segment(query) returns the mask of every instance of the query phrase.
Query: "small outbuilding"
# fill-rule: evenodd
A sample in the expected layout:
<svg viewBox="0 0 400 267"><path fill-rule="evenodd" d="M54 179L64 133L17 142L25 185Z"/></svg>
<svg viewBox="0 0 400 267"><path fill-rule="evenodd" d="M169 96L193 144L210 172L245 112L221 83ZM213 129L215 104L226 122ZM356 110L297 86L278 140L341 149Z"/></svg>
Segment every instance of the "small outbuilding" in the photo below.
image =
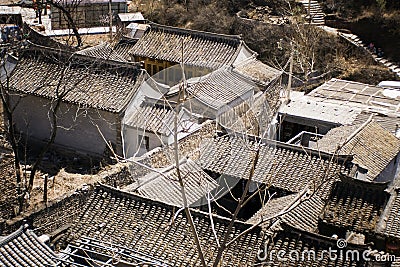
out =
<svg viewBox="0 0 400 267"><path fill-rule="evenodd" d="M144 77L139 66L132 64L123 64L49 49L35 46L25 52L13 66L13 70L9 72L9 86L8 90L11 97L11 104L14 109L13 114L16 128L28 142L34 141L45 142L50 139L52 127L56 125L57 129L54 146L92 155L102 156L112 146L118 154L122 154L121 122L124 117L126 109L136 93ZM59 105L56 114L56 124L51 118L55 105Z"/></svg>

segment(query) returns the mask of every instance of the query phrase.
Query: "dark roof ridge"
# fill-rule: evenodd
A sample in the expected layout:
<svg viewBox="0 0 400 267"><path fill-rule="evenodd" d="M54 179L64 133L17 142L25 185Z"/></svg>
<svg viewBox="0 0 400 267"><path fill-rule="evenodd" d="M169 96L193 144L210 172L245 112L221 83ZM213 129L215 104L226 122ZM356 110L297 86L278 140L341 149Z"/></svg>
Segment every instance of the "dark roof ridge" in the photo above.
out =
<svg viewBox="0 0 400 267"><path fill-rule="evenodd" d="M319 234L317 233L311 232L297 228L284 222L281 222L280 225L284 232L288 232L292 234L296 234L302 237L316 241L320 243L331 244L333 244L335 247L337 243L337 239ZM350 246L350 248L361 249L368 249L368 245L366 244L363 245L351 243L348 242L346 248L347 250ZM275 234L279 234L279 231L278 233Z"/></svg>
<svg viewBox="0 0 400 267"><path fill-rule="evenodd" d="M34 52L35 51L39 51L45 54L51 54L61 56L69 60L74 60L78 59L89 62L98 63L106 65L110 65L116 67L120 67L130 69L141 69L141 63L137 62L123 62L107 59L97 58L85 55L80 54L76 53L79 51L73 52L67 51L59 49L42 46L28 41L30 46L28 50L24 51L24 53Z"/></svg>
<svg viewBox="0 0 400 267"><path fill-rule="evenodd" d="M220 73L228 73L249 84L254 84L255 87L256 85L256 83L249 77L243 74L236 71L235 72L235 68L231 66L222 66L217 69L203 76L198 77L194 77L194 78L196 81L193 85L194 87L197 83L206 82L207 82L208 79L211 79L216 75ZM178 84L174 86L179 86L179 84ZM191 86L191 84L188 85Z"/></svg>
<svg viewBox="0 0 400 267"><path fill-rule="evenodd" d="M341 162L348 162L352 161L353 157L353 155L338 155L326 152L320 151L319 150L306 147L301 147L293 144L289 144L279 141L270 139L266 139L262 140L258 137L252 135L246 134L247 138L253 143L257 140L257 141L261 141L260 144L263 145L273 145L280 148L288 149L292 151L297 152L308 154L308 152L311 156L315 156L327 159L331 159L334 158ZM240 133L237 134L240 135Z"/></svg>
<svg viewBox="0 0 400 267"><path fill-rule="evenodd" d="M37 62L41 62L49 66L51 65L58 64L56 59L51 57L53 56L65 60L66 65L71 65L71 68L74 72L80 69L86 69L89 73L99 75L99 71L113 77L124 80L125 84L128 84L127 79L130 81L129 86L126 90L124 98L120 99L119 103L111 105L109 102L102 105L86 103L85 101L73 99L63 99L63 102L79 105L82 107L88 107L108 111L114 113L120 113L126 110L129 103L144 79L143 74L143 70L135 65L118 62L113 62L105 60L95 59L91 57L73 54L73 53L52 48L45 47L33 44L28 50L24 51L24 55L20 57L16 66L10 74L12 77L23 59L31 59ZM51 99L52 97L42 93L40 96L46 98ZM31 95L38 95L34 92L27 92ZM14 88L15 90L18 91L18 88ZM51 55L48 57L45 55Z"/></svg>
<svg viewBox="0 0 400 267"><path fill-rule="evenodd" d="M152 30L154 29L160 31L177 32L175 33L182 34L198 35L202 35L205 37L213 38L218 39L218 38L225 39L229 39L232 41L242 42L242 39L240 35L232 35L222 34L210 32L202 31L198 30L188 29L176 27L166 25L158 24L153 22L149 22L150 28L147 30Z"/></svg>
<svg viewBox="0 0 400 267"><path fill-rule="evenodd" d="M26 231L28 231L28 225L24 224L20 226L19 229L8 235L3 237L3 239L0 239L0 247L4 245L14 239L18 237Z"/></svg>
<svg viewBox="0 0 400 267"><path fill-rule="evenodd" d="M99 183L95 190L103 190L111 194L119 195L123 197L137 199L135 200L140 200L144 202L149 202L153 206L155 205L167 208L172 210L177 207L172 206L156 200L154 200L140 196L136 194L120 190L117 189L111 186L103 184L104 183ZM204 212L196 209L190 208L192 215L195 214L199 215L204 216L209 219L209 214L208 212ZM227 223L228 223L232 220L231 219L221 216L214 214L212 214L213 220L218 219L216 220L223 221ZM235 221L235 224L244 227L250 227L254 226L253 224L245 222L239 221ZM260 229L262 228L258 227L253 229L258 230L262 230Z"/></svg>
<svg viewBox="0 0 400 267"><path fill-rule="evenodd" d="M381 182L365 180L357 179L351 177L342 173L340 173L339 178L340 178L340 182L348 184L352 184L365 187L375 187L375 189L380 189L383 191L388 188L388 184L389 185L391 181Z"/></svg>

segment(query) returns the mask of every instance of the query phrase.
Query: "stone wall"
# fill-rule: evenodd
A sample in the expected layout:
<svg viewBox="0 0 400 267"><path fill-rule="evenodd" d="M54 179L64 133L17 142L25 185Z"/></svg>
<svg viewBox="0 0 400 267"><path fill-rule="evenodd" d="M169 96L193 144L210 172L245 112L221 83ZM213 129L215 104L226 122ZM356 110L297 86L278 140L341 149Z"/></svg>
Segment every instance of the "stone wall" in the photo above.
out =
<svg viewBox="0 0 400 267"><path fill-rule="evenodd" d="M213 137L215 132L215 127L216 127L214 122L209 121L204 123L201 128L187 136L179 140L178 146L179 148L179 154L180 158L184 156L189 157L193 160L197 159L199 155L199 147L203 139L209 137ZM174 149L173 145L162 148L163 149L156 150L151 154L149 156L151 160L150 164L153 168L163 168L171 165L175 163L174 158Z"/></svg>
<svg viewBox="0 0 400 267"><path fill-rule="evenodd" d="M127 162L125 163L119 163L113 166L113 168L109 170L102 173L102 180L104 184L114 187L119 188L126 186L135 182L137 177L141 177L149 173L148 169L132 162ZM147 165L149 163L143 163Z"/></svg>
<svg viewBox="0 0 400 267"><path fill-rule="evenodd" d="M23 214L11 220L0 222L0 235L6 235L15 231L23 224L28 224L30 229L34 229L36 234L39 236L45 234L52 236L56 234L61 229L69 226L82 212L84 206L92 194L92 187L86 186L65 197L48 204L48 206L28 214Z"/></svg>
<svg viewBox="0 0 400 267"><path fill-rule="evenodd" d="M14 166L14 159L12 153L0 153L0 176L1 174L0 181L0 220L6 220L14 216L18 213L18 199L16 185L16 178Z"/></svg>

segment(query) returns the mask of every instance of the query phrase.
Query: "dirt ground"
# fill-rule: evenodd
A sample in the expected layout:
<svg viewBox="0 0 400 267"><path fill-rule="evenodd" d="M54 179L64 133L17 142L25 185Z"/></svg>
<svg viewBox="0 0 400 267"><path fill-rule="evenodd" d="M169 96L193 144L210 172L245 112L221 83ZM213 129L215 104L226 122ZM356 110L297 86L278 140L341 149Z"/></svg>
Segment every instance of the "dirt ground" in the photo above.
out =
<svg viewBox="0 0 400 267"><path fill-rule="evenodd" d="M81 188L86 185L93 184L100 182L101 178L99 175L86 175L71 173L66 172L65 169L61 169L57 175L48 177L48 201L52 201L57 199L65 195L73 192L77 189ZM35 181L34 186L30 200L30 204L27 211L36 209L39 206L43 205L43 198L44 176L45 174L40 173L37 177Z"/></svg>
<svg viewBox="0 0 400 267"><path fill-rule="evenodd" d="M57 174L51 175L42 171L38 171L35 177L34 186L30 195L25 197L29 200L25 208L24 212L32 211L44 206L43 197L44 177L48 176L48 202L58 199L73 192L77 189L81 188L86 185L94 184L101 181L101 176L97 174L90 175L90 174L69 173L63 167ZM17 188L13 155L10 153L5 154L4 151L1 155L0 174L1 172L0 185L0 219L8 219L18 214ZM26 185L29 178L29 170L23 174L22 183Z"/></svg>
<svg viewBox="0 0 400 267"><path fill-rule="evenodd" d="M83 43L82 48L85 48L97 45L104 42L108 42L110 39L110 35L108 34L95 34L91 35L81 35L81 36ZM75 37L71 36L61 36L59 37L52 37L55 39L61 42L72 46L76 45Z"/></svg>
<svg viewBox="0 0 400 267"><path fill-rule="evenodd" d="M47 168L47 173L44 168L37 172L33 189L29 198L29 204L26 208L25 213L34 210L40 206L43 207L43 194L44 178L46 174L48 178L48 201L50 202L75 191L77 189L89 184L94 184L100 181L101 177L97 173L102 169L100 165L93 166L85 161L77 165L74 161L63 161L62 164L68 167L64 168L59 168L60 165L50 161L54 158L61 158L54 156L53 152L45 154L47 158L42 165ZM3 116L0 116L0 196L0 219L8 219L18 214L17 188L14 161L14 157L9 143L7 140L3 120ZM23 184L26 184L29 176L29 166L23 178ZM72 172L67 172L65 168L70 168ZM23 172L26 165L21 165ZM2 105L0 105L0 112L2 115ZM53 158L48 156L53 154ZM80 174L79 172L88 174Z"/></svg>

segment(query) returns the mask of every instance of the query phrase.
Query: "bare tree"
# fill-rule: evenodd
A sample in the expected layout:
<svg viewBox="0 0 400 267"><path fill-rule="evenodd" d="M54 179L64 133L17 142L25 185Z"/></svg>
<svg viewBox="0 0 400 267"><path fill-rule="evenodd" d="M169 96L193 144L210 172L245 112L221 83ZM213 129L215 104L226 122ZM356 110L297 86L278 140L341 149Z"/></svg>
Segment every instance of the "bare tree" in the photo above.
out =
<svg viewBox="0 0 400 267"><path fill-rule="evenodd" d="M46 5L49 5L54 7L60 10L60 11L68 22L68 25L72 30L77 41L77 45L75 46L79 47L82 46L82 39L79 32L74 17L73 19L73 15L77 10L79 6L81 1L79 0L72 0L70 4L67 4L67 1L53 0L46 0Z"/></svg>
<svg viewBox="0 0 400 267"><path fill-rule="evenodd" d="M66 63L62 65L62 70L54 89L55 93L55 98L51 102L50 107L48 112L50 121L51 129L50 135L47 142L42 148L33 164L28 183L27 191L29 194L32 190L36 173L42 161L44 156L54 142L57 134L57 130L59 126L57 122L58 120L60 105L71 91L75 89L82 81L84 77L77 78L72 85L67 85L66 81L72 79L71 75L72 74L68 73L70 67L69 64L71 63ZM45 176L44 189L44 193L43 200L47 203L47 176ZM55 86L53 85L44 85L42 86Z"/></svg>
<svg viewBox="0 0 400 267"><path fill-rule="evenodd" d="M260 160L260 154L264 146L274 144L269 142L266 138L270 129L267 125L272 121L274 113L268 113L269 117L260 121L248 119L252 116L257 118L255 107L250 105L243 111L233 108L233 112L229 113L233 116L232 121L242 120L245 127L237 128L232 132L233 136L242 138L243 144L249 152L250 168L245 179L244 189L241 193L240 197L235 198L236 206L233 211L226 211L229 215L229 223L222 236L218 236L216 232L212 233L216 236L217 248L216 256L212 260L212 266L221 266L223 263L223 256L227 249L235 243L240 237L262 224L275 218L279 218L286 214L321 190L324 190L324 186L331 182L333 178L329 176L337 160L336 155L332 155L330 161L325 165L320 168L324 169L322 176L319 182L310 183L299 194L299 199L277 214L269 218L262 217L257 223L240 234L236 235L233 230L236 222L240 221L239 214L248 203L254 198L258 198L262 199L262 205L266 206L275 194L270 192L270 185L263 186L252 192L249 189L254 179L255 170ZM172 152L167 161L176 170L177 180L171 181L177 183L180 189L182 200L182 209L185 213L193 239L193 242L196 246L202 267L207 265L205 257L196 226L191 215L192 210L187 199L187 190L184 176L181 169L180 163L182 155L182 148L179 142L179 135L185 131L185 127L180 127L185 123L180 116L181 110L185 107L191 107L190 102L195 98L187 91L187 81L185 77L185 66L182 64L174 68L181 68L182 75L182 79L178 84L178 93L177 100L172 101L165 96L160 88L159 94L163 96L158 100L169 109L174 111L173 127L165 121L161 122L168 128L174 139L168 151ZM124 162L129 161L152 172L162 175L164 174L152 166L147 165L139 161L124 158L114 152L113 154L114 158ZM210 205L211 200L215 200L208 194L209 213L212 226L212 211ZM305 154L311 161L313 156L309 152L305 150ZM253 128L251 132L248 123L257 128L255 132ZM139 141L144 144L145 138L141 137ZM248 142L248 138L253 138L255 142ZM168 76L164 69L164 74L159 76L165 77ZM266 116L265 112L261 112L261 116ZM184 42L182 42L182 51L184 50ZM114 149L109 145L110 151ZM189 123L193 116L186 122ZM155 130L152 134L158 134ZM233 194L229 190L227 194ZM254 132L258 135L254 137ZM310 196L309 191L313 191ZM182 53L182 62L184 62L183 57Z"/></svg>
<svg viewBox="0 0 400 267"><path fill-rule="evenodd" d="M21 168L21 162L27 160L27 155L22 151L26 150L26 144L22 143L21 135L16 127L16 119L15 111L26 96L24 93L20 93L14 90L12 81L18 78L13 76L13 70L18 63L19 59L14 56L23 57L23 53L28 53L32 52L27 46L26 41L22 41L13 46L9 45L7 50L3 51L4 55L2 59L1 71L2 73L0 85L0 95L3 107L5 118L6 132L14 153L15 174L16 178L18 199L19 199L19 212L24 211L25 200L28 199L32 191L37 173L45 155L54 143L57 135L57 130L61 127L58 122L59 118L63 116L63 112L59 111L62 103L66 98L85 79L85 75L77 78L72 76L70 69L72 64L76 64L71 59L72 55L65 54L65 52L54 52L47 55L43 54L42 56L55 57L51 58L58 63L57 69L53 70L60 74L57 78L57 80L51 81L44 80L39 82L39 88L44 88L51 91L53 96L49 101L48 116L50 127L49 135L45 142L40 148L40 150L35 157L31 167L30 173L26 172L26 168ZM43 202L47 203L47 174L44 178ZM25 184L23 179L28 173L29 177ZM36 122L26 122L30 124ZM72 85L69 81L73 80ZM35 53L42 53L37 51Z"/></svg>
<svg viewBox="0 0 400 267"><path fill-rule="evenodd" d="M266 218L263 217L251 227L238 235L234 234L233 229L236 222L240 221L239 214L243 209L252 199L257 198L263 199L262 206L267 206L269 202L275 195L269 192L270 186L260 187L254 192L249 191L250 186L254 179L255 170L258 165L260 155L260 151L265 144L260 140L246 145L248 136L245 132L234 134L243 137L243 144L246 149L250 150L250 170L247 177L244 188L240 197L236 201L236 207L233 212L226 211L230 214L228 224L224 231L222 236L218 236L216 232L212 233L216 236L217 247L218 247L216 256L212 260L212 266L221 266L223 263L223 255L240 237L262 224L273 219L279 218L286 214L302 203L315 195L316 193L321 191L327 183L332 182L332 177L328 177L332 167L335 162L336 158L332 155L331 165L327 165L320 183L316 184L311 184L299 193L300 200L295 203L291 203L288 207L272 217ZM179 125L178 117L176 114L174 121L174 140L172 145L174 156L174 168L176 169L177 177L181 192L183 202L182 207L185 213L191 231L193 235L193 241L196 245L199 256L201 262L201 266L207 266L201 243L198 236L197 227L192 218L191 211L188 204L185 182L185 177L181 175L180 162L180 149L178 141L178 135L179 131L177 125ZM188 100L191 96L186 96L183 89L185 85L181 84L180 95L177 105L181 105L183 99ZM208 202L211 225L213 225L210 204ZM152 171L157 171L148 165L147 167ZM131 161L135 164L139 164L137 161ZM214 199L209 196L209 201ZM233 194L230 191L226 194ZM307 193L312 190L312 194ZM265 198L266 194L270 197ZM217 200L214 200L218 206ZM176 106L176 110L180 110ZM311 161L311 154L309 156Z"/></svg>
<svg viewBox="0 0 400 267"><path fill-rule="evenodd" d="M19 140L15 126L13 114L15 107L12 107L10 103L10 97L8 93L9 83L9 76L4 62L2 62L2 68L6 73L4 78L3 76L0 85L1 90L0 95L4 114L7 121L6 126L6 134L11 145L12 149L14 153L14 164L16 180L17 188L17 195L19 202L19 212L21 212L23 208L23 199L24 193L22 182L22 173L20 164L21 158L19 150ZM2 59L7 61L7 58ZM3 80L5 77L5 81Z"/></svg>

